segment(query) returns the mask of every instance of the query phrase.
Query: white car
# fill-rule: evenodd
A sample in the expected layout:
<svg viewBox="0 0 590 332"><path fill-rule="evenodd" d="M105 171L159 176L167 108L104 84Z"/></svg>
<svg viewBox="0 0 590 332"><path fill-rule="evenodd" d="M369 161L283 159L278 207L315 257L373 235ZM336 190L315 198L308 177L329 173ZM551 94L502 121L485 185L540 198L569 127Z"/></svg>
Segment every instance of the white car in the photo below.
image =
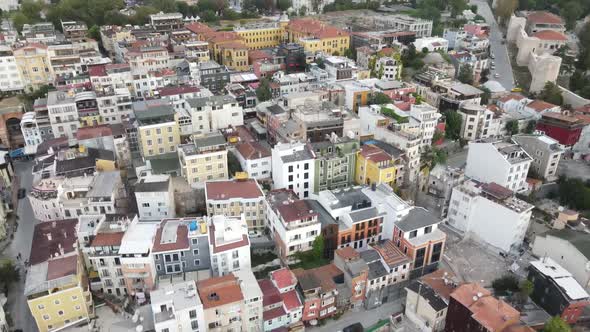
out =
<svg viewBox="0 0 590 332"><path fill-rule="evenodd" d="M263 235L260 232L251 230L252 231L248 231L249 238L250 237L255 238L260 237Z"/></svg>

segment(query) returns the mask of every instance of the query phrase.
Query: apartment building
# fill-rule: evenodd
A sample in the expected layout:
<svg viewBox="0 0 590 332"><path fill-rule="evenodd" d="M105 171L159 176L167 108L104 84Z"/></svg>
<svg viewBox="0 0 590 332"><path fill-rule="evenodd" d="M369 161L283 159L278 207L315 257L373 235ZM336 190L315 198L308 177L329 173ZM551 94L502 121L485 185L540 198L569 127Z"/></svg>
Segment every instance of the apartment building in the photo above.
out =
<svg viewBox="0 0 590 332"><path fill-rule="evenodd" d="M150 24L156 31L161 32L170 32L182 28L184 23L183 20L183 15L180 13L174 12L176 13L165 13L161 12L159 13L150 15Z"/></svg>
<svg viewBox="0 0 590 332"><path fill-rule="evenodd" d="M419 123L419 133L422 139L420 146L420 149L423 150L432 145L432 139L435 133L438 122L442 115L438 110L438 109L426 103L418 104L411 104L409 112L410 117L417 120Z"/></svg>
<svg viewBox="0 0 590 332"><path fill-rule="evenodd" d="M548 181L553 181L557 179L557 170L559 162L564 152L564 150L558 142L550 137L543 134L523 134L512 136L512 140L522 147L533 159L532 163L530 165L530 169L537 176Z"/></svg>
<svg viewBox="0 0 590 332"><path fill-rule="evenodd" d="M192 187L203 187L205 181L216 180L224 180L228 179L227 153L227 143L222 133L216 132L203 137L193 139L193 142L179 146L178 151L179 158L182 175Z"/></svg>
<svg viewBox="0 0 590 332"><path fill-rule="evenodd" d="M59 91L50 91L47 95L47 107L49 118L54 136L59 137L64 136L69 138L73 138L80 125L78 112L75 97L67 92Z"/></svg>
<svg viewBox="0 0 590 332"><path fill-rule="evenodd" d="M308 200L301 200L297 198L293 191L285 189L280 189L269 192L266 200L268 225L280 256L285 261L292 261L294 254L311 250L315 239L321 232L321 226L318 213L314 211Z"/></svg>
<svg viewBox="0 0 590 332"><path fill-rule="evenodd" d="M220 95L214 96L191 99L187 100L190 110L192 125L192 133L196 135L206 134L230 127L243 126L243 110L234 97L226 95Z"/></svg>
<svg viewBox="0 0 590 332"><path fill-rule="evenodd" d="M140 220L151 220L158 221L165 218L175 218L175 206L174 193L169 175L152 175L147 177L141 178L135 186L134 190Z"/></svg>
<svg viewBox="0 0 590 332"><path fill-rule="evenodd" d="M151 72L155 72L169 68L169 57L168 50L164 47L157 45L152 45L145 43L139 43L135 46L127 47L127 52L124 59L130 64L131 72L135 75L139 75Z"/></svg>
<svg viewBox="0 0 590 332"><path fill-rule="evenodd" d="M350 247L361 250L367 249L369 245L382 239L382 226L384 214L378 206L372 206L369 198L362 191L361 186L337 190L319 192L317 200L321 205L338 223L338 232L334 235L336 238L337 248Z"/></svg>
<svg viewBox="0 0 590 332"><path fill-rule="evenodd" d="M315 174L314 160L316 157L314 152L309 144L299 142L289 143L279 143L272 148L272 176L274 184L274 189L278 189L287 188L294 191L300 198L308 198L313 189Z"/></svg>
<svg viewBox="0 0 590 332"><path fill-rule="evenodd" d="M291 20L285 29L287 34L288 43L297 43L302 45L306 52L313 52L311 53L321 52L327 55L332 55L336 52L344 55L344 51L350 47L350 34L343 30L326 24L318 20L306 18Z"/></svg>
<svg viewBox="0 0 590 332"><path fill-rule="evenodd" d="M432 29L433 23L431 20L427 20L418 18L403 14L396 14L390 15L378 16L374 18L374 21L377 26L381 28L387 28L399 31L405 31L414 32L417 38L426 37L430 37L432 33Z"/></svg>
<svg viewBox="0 0 590 332"><path fill-rule="evenodd" d="M497 141L487 142L483 141L481 142L470 142L465 170L466 176L481 182L494 182L513 191L518 192L525 191L528 187L526 180L529 169L533 159L519 144Z"/></svg>
<svg viewBox="0 0 590 332"><path fill-rule="evenodd" d="M242 314L242 330L247 331L263 331L263 293L259 286L255 276L249 269L245 269L232 272L238 280L244 298L244 302Z"/></svg>
<svg viewBox="0 0 590 332"><path fill-rule="evenodd" d="M407 215L412 208L412 206L398 196L390 186L383 184L378 184L380 185L362 188L362 193L369 198L372 206L377 206L385 212L382 224L382 239L393 240L394 225L401 221L402 218Z"/></svg>
<svg viewBox="0 0 590 332"><path fill-rule="evenodd" d="M122 239L119 251L121 258L122 270L128 294L135 294L137 301L142 302L146 300L146 294L155 288L156 282L156 268L154 262L152 250L153 241L158 225L157 223L147 222L141 222L133 221L130 225Z"/></svg>
<svg viewBox="0 0 590 332"><path fill-rule="evenodd" d="M455 187L452 194L449 209L449 225L466 234L495 248L508 252L520 249L529 224L533 206L515 197L511 190L495 183L481 183L473 181L467 181L463 185Z"/></svg>
<svg viewBox="0 0 590 332"><path fill-rule="evenodd" d="M158 156L171 153L175 153L177 147L180 143L180 133L177 122L175 120L175 112L171 105L166 101L158 100L151 100L137 101L133 103L134 114L138 125L137 131L139 148L143 158L148 159Z"/></svg>
<svg viewBox="0 0 590 332"><path fill-rule="evenodd" d="M257 22L240 26L234 28L234 32L238 34L246 44L250 50L267 48L279 46L283 42L285 35L285 28L289 21L288 17L282 15L277 22Z"/></svg>
<svg viewBox="0 0 590 332"><path fill-rule="evenodd" d="M437 227L441 221L425 209L421 207L414 207L400 222L395 225L393 240L396 246L407 256L411 259L412 265L412 269L410 279L432 272L437 269L438 263L441 259L443 254L446 238L446 234Z"/></svg>
<svg viewBox="0 0 590 332"><path fill-rule="evenodd" d="M221 215L232 217L244 215L248 226L248 230L257 230L262 232L266 226L265 198L261 187L255 179L236 179L232 180L208 181L205 184L205 198L208 216Z"/></svg>
<svg viewBox="0 0 590 332"><path fill-rule="evenodd" d="M208 242L209 238L207 220L202 218L184 218L180 219L164 219L159 225L154 237L152 249L157 276L181 275L187 272L206 270L210 269L209 252L209 246Z"/></svg>
<svg viewBox="0 0 590 332"><path fill-rule="evenodd" d="M363 185L373 185L386 184L392 187L396 186L398 183L398 171L402 166L402 160L398 157L402 154L393 155L388 153L376 145L370 144L364 144L357 153L355 172L355 183Z"/></svg>
<svg viewBox="0 0 590 332"><path fill-rule="evenodd" d="M39 224L35 226L29 260L30 266L27 274L23 293L26 297L28 306L39 331L44 332L57 330L88 321L94 314L92 295L86 282L87 278L82 259L74 246L76 242L76 228L77 220L71 219Z"/></svg>
<svg viewBox="0 0 590 332"><path fill-rule="evenodd" d="M248 230L246 222L243 215L239 217L232 218L221 215L217 215L210 218L209 233L209 247L212 275L219 276L227 275L229 273L243 269L249 269L251 265L250 256L250 241L248 237Z"/></svg>
<svg viewBox="0 0 590 332"><path fill-rule="evenodd" d="M0 72L3 72L0 75L0 91L5 92L17 91L21 91L25 89L25 84L18 67L14 53L12 49L8 46L1 45L0 48Z"/></svg>
<svg viewBox="0 0 590 332"><path fill-rule="evenodd" d="M264 294L263 299L263 309L264 331L270 331L285 326L290 326L294 328L300 327L303 310L303 305L295 289L297 282L295 275L286 267L270 272L270 279L264 279L258 281L260 288Z"/></svg>
<svg viewBox="0 0 590 332"><path fill-rule="evenodd" d="M130 91L126 88L118 88L101 94L99 93L96 98L97 106L101 122L111 125L116 124L121 124L125 121L129 121L134 115L132 105L132 99Z"/></svg>
<svg viewBox="0 0 590 332"><path fill-rule="evenodd" d="M31 154L36 152L37 147L42 141L41 131L38 124L36 120L36 112L27 112L23 114L21 119L20 126L24 141L25 145L25 151L28 152L30 151L32 153L25 153L27 154Z"/></svg>
<svg viewBox="0 0 590 332"><path fill-rule="evenodd" d="M335 251L333 264L341 270L344 274L345 283L351 285L352 292L350 301L353 308L358 308L362 306L366 298L366 293L368 284L369 268L366 262L362 259L360 253L350 247L346 247Z"/></svg>
<svg viewBox="0 0 590 332"><path fill-rule="evenodd" d="M272 164L270 148L262 144L258 141L243 141L236 144L234 153L239 161L243 171L247 173L249 177L258 180L269 179L271 176Z"/></svg>
<svg viewBox="0 0 590 332"><path fill-rule="evenodd" d="M45 179L33 184L28 194L28 198L34 215L36 219L44 222L49 221L63 219L63 213L59 204L60 187L63 179Z"/></svg>
<svg viewBox="0 0 590 332"><path fill-rule="evenodd" d="M292 270L298 281L298 285L297 289L303 301L303 312L302 321L307 322L324 319L333 316L337 311L337 296L339 293L338 288L342 287L342 284L337 285L335 281L338 278L343 278L343 272L333 264L329 264L317 268L304 270L300 269Z"/></svg>
<svg viewBox="0 0 590 332"><path fill-rule="evenodd" d="M346 137L340 138L334 135L327 141L311 143L312 148L315 152L316 157L314 166L315 170L314 184L313 191L316 193L323 190L329 190L343 188L350 186L354 180L356 161L356 153L360 143L356 140Z"/></svg>
<svg viewBox="0 0 590 332"><path fill-rule="evenodd" d="M13 55L24 84L28 91L33 91L45 85L53 83L54 79L53 71L48 58L47 46L35 43L32 43L13 50Z"/></svg>
<svg viewBox="0 0 590 332"><path fill-rule="evenodd" d="M102 93L108 93L117 89L127 89L131 94L135 96L135 90L136 84L134 83L133 76L131 72L131 66L127 63L118 63L116 64L95 65L88 67L88 74L90 77L90 81L94 90L100 95Z"/></svg>
<svg viewBox="0 0 590 332"><path fill-rule="evenodd" d="M462 121L460 132L461 138L471 141L472 140L484 139L490 137L496 136L500 133L496 130L493 131L494 113L487 108L478 104L464 103L459 107L458 114L461 115Z"/></svg>
<svg viewBox="0 0 590 332"><path fill-rule="evenodd" d="M195 281L191 280L189 281L177 282L170 284L162 285L157 289L151 292L150 296L151 302L151 310L153 314L154 328L156 332L177 331L187 331L202 332L207 331L207 325L205 321L203 305L198 294Z"/></svg>

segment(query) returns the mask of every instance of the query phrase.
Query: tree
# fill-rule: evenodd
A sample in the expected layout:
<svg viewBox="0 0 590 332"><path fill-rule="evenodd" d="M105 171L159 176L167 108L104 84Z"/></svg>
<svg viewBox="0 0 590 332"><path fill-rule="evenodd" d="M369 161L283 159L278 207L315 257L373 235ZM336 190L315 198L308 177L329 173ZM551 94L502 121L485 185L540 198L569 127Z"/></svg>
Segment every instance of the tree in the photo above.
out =
<svg viewBox="0 0 590 332"><path fill-rule="evenodd" d="M422 53L424 54L428 54L429 53L429 49L427 47L423 47L422 49Z"/></svg>
<svg viewBox="0 0 590 332"><path fill-rule="evenodd" d="M446 115L445 123L445 134L446 138L452 140L456 140L460 138L460 133L462 122L462 118L460 114L454 111L448 111Z"/></svg>
<svg viewBox="0 0 590 332"><path fill-rule="evenodd" d="M511 120L507 122L505 126L505 130L506 130L509 136L511 136L517 134L518 134L519 130L518 121L516 120Z"/></svg>
<svg viewBox="0 0 590 332"><path fill-rule="evenodd" d="M99 42L101 41L100 28L96 25L94 25L88 29L88 36L93 39Z"/></svg>
<svg viewBox="0 0 590 332"><path fill-rule="evenodd" d="M505 25L518 6L518 0L498 0L497 2L496 9L496 13L501 19L500 24Z"/></svg>
<svg viewBox="0 0 590 332"><path fill-rule="evenodd" d="M270 83L268 79L266 77L259 81L261 82L256 90L256 94L259 102L263 102L271 99L272 95L270 87Z"/></svg>
<svg viewBox="0 0 590 332"><path fill-rule="evenodd" d="M471 65L465 64L460 67L459 72L457 79L461 82L465 84L472 84L473 82L473 71Z"/></svg>
<svg viewBox="0 0 590 332"><path fill-rule="evenodd" d="M348 58L356 61L357 57L356 50L352 47L345 50L343 55Z"/></svg>
<svg viewBox="0 0 590 332"><path fill-rule="evenodd" d="M20 280L20 276L18 268L14 265L12 261L9 261L0 266L0 282L2 282L5 288L8 288L11 284Z"/></svg>
<svg viewBox="0 0 590 332"><path fill-rule="evenodd" d="M314 240L312 246L312 251L314 256L318 259L322 258L324 254L324 252L325 242L323 237L320 233Z"/></svg>
<svg viewBox="0 0 590 332"><path fill-rule="evenodd" d="M299 11L299 16L305 16L307 12L307 7L304 5L303 7L302 5Z"/></svg>
<svg viewBox="0 0 590 332"><path fill-rule="evenodd" d="M578 1L569 1L564 5L562 7L560 13L561 17L563 17L565 21L565 26L567 30L572 30L575 28L576 22L581 13L583 12L582 7Z"/></svg>
<svg viewBox="0 0 590 332"><path fill-rule="evenodd" d="M490 70L487 68L486 68L481 72L480 77L480 83L482 83L482 84L488 81L489 79Z"/></svg>
<svg viewBox="0 0 590 332"><path fill-rule="evenodd" d="M477 5L472 5L471 4L470 9L474 14L477 14L478 13L478 9Z"/></svg>
<svg viewBox="0 0 590 332"><path fill-rule="evenodd" d="M527 124L525 130L523 131L527 134L530 134L534 132L536 128L536 121L534 120L530 120Z"/></svg>
<svg viewBox="0 0 590 332"><path fill-rule="evenodd" d="M369 105L381 105L391 103L391 98L387 95L381 92L375 92L377 93L373 93L368 102Z"/></svg>
<svg viewBox="0 0 590 332"><path fill-rule="evenodd" d="M467 8L467 3L463 0L449 0L449 4L451 11L451 17L454 18Z"/></svg>
<svg viewBox="0 0 590 332"><path fill-rule="evenodd" d="M484 86L480 86L479 88L483 91L483 94L481 96L481 105L488 105L489 102L491 98L491 92L488 88Z"/></svg>
<svg viewBox="0 0 590 332"><path fill-rule="evenodd" d="M227 153L228 171L230 176L234 176L238 172L242 172L243 170L239 161L237 157L231 152Z"/></svg>
<svg viewBox="0 0 590 332"><path fill-rule="evenodd" d="M433 135L432 142L433 145L437 143L439 141L444 138L444 132L440 131L441 130L436 129Z"/></svg>
<svg viewBox="0 0 590 332"><path fill-rule="evenodd" d="M570 326L560 317L559 316L555 316L545 323L543 330L543 332L570 332L572 331Z"/></svg>
<svg viewBox="0 0 590 332"><path fill-rule="evenodd" d="M525 303L533 292L534 288L534 284L530 281L526 279L520 283L519 287L520 295L522 303Z"/></svg>
<svg viewBox="0 0 590 332"><path fill-rule="evenodd" d="M278 0L277 6L280 11L287 11L292 5L292 1L290 0Z"/></svg>
<svg viewBox="0 0 590 332"><path fill-rule="evenodd" d="M558 85L552 82L548 81L539 95L539 99L541 99L549 103L551 103L557 105L562 105L563 101L563 98L561 90Z"/></svg>
<svg viewBox="0 0 590 332"><path fill-rule="evenodd" d="M19 33L21 32L24 25L27 24L31 23L31 20L21 12L14 12L16 13L12 14L11 19L15 28Z"/></svg>
<svg viewBox="0 0 590 332"><path fill-rule="evenodd" d="M506 275L496 279L492 283L492 287L496 296L501 296L518 291L519 291L519 281L515 276L511 275Z"/></svg>
<svg viewBox="0 0 590 332"><path fill-rule="evenodd" d="M569 207L573 209L580 210L590 210L590 187L580 179L574 178L570 178L560 177L558 181L558 195L560 203Z"/></svg>

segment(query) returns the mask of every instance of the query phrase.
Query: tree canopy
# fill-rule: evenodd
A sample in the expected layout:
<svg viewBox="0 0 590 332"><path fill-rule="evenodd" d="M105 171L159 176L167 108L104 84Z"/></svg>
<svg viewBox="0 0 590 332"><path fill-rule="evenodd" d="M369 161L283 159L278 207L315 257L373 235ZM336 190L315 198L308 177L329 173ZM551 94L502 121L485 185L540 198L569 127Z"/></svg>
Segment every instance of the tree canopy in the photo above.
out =
<svg viewBox="0 0 590 332"><path fill-rule="evenodd" d="M505 128L506 132L511 136L519 133L519 128L518 121L514 120L511 120L506 123Z"/></svg>
<svg viewBox="0 0 590 332"><path fill-rule="evenodd" d="M563 98L562 93L558 85L552 82L547 81L543 89L540 93L538 97L543 100L549 103L551 103L555 105L562 105L563 103Z"/></svg>
<svg viewBox="0 0 590 332"><path fill-rule="evenodd" d="M268 79L264 78L260 80L260 84L256 90L256 94L259 102L263 102L271 99L272 95L270 87L270 83Z"/></svg>
<svg viewBox="0 0 590 332"><path fill-rule="evenodd" d="M457 78L461 83L468 84L473 84L474 80L473 75L473 70L472 66L468 64L465 64L460 67L459 72Z"/></svg>
<svg viewBox="0 0 590 332"><path fill-rule="evenodd" d="M556 317L553 317L545 323L543 330L543 332L570 332L572 331L570 326L560 317L558 316L554 316Z"/></svg>
<svg viewBox="0 0 590 332"><path fill-rule="evenodd" d="M445 126L445 135L447 139L456 140L460 138L460 133L462 122L462 118L460 114L454 111L449 111L446 113Z"/></svg>
<svg viewBox="0 0 590 332"><path fill-rule="evenodd" d="M380 105L390 103L391 103L391 98L385 94L381 92L377 92L372 94L368 102L369 105L375 105L373 104Z"/></svg>

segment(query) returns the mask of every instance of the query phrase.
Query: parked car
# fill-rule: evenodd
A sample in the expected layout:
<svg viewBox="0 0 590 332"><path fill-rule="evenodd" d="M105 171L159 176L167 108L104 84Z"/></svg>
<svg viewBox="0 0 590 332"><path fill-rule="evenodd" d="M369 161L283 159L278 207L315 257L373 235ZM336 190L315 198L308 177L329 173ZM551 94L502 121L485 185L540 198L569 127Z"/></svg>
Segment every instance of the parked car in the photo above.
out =
<svg viewBox="0 0 590 332"><path fill-rule="evenodd" d="M252 231L248 231L248 232L249 237L253 237L255 238L263 236L261 232L250 230Z"/></svg>

